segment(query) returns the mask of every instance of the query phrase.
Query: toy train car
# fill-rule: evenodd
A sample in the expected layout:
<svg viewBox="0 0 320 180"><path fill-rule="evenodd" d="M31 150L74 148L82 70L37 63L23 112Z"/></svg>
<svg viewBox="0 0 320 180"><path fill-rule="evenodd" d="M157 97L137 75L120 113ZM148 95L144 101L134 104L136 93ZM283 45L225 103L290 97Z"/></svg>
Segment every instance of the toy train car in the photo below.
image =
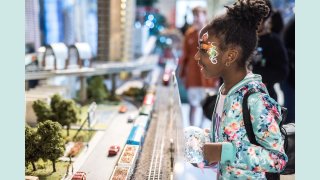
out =
<svg viewBox="0 0 320 180"><path fill-rule="evenodd" d="M153 105L155 100L155 98L154 94L150 93L148 94L146 94L145 98L144 96L143 104L146 105Z"/></svg>
<svg viewBox="0 0 320 180"><path fill-rule="evenodd" d="M139 115L136 119L134 125L135 126L139 126L143 127L145 131L148 129L150 117L145 115Z"/></svg>
<svg viewBox="0 0 320 180"><path fill-rule="evenodd" d="M145 130L142 126L134 126L131 130L131 131L127 140L127 144L134 145L142 145L144 140Z"/></svg>
<svg viewBox="0 0 320 180"><path fill-rule="evenodd" d="M139 153L140 149L140 146L136 145L130 145L126 144L122 153L120 157L118 162L118 166L123 167L132 167L134 169L133 165L134 166L136 162L136 161L138 158Z"/></svg>
<svg viewBox="0 0 320 180"><path fill-rule="evenodd" d="M110 179L113 180L121 179L122 180L129 180L131 176L132 175L136 165L136 162L138 158L140 150L140 146L136 145L130 145L126 144L120 157L117 163L117 165L114 169L113 173Z"/></svg>
<svg viewBox="0 0 320 180"><path fill-rule="evenodd" d="M110 179L111 180L120 180L118 179L125 180L129 180L132 174L131 172L131 168L129 167L122 167L116 166L114 169L114 170Z"/></svg>
<svg viewBox="0 0 320 180"><path fill-rule="evenodd" d="M139 113L140 115L144 115L151 116L152 111L153 109L153 105L143 105L140 109Z"/></svg>
<svg viewBox="0 0 320 180"><path fill-rule="evenodd" d="M162 83L164 86L168 86L170 81L171 75L171 71L165 71L162 77Z"/></svg>

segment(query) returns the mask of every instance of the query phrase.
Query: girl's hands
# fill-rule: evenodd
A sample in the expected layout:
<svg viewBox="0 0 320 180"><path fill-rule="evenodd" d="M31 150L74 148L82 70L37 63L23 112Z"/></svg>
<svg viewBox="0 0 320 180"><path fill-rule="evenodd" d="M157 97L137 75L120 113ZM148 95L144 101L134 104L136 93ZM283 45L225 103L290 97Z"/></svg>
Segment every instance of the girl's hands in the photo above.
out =
<svg viewBox="0 0 320 180"><path fill-rule="evenodd" d="M210 129L208 128L204 128L204 132L208 134L210 134Z"/></svg>

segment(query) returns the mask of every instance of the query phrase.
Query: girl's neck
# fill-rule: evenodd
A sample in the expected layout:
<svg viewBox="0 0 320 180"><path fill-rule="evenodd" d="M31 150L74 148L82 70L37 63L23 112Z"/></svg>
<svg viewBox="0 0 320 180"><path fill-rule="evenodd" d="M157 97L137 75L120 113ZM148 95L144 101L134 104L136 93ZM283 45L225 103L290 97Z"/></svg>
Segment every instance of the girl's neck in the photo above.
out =
<svg viewBox="0 0 320 180"><path fill-rule="evenodd" d="M247 70L244 68L245 69L240 69L236 71L230 71L223 76L222 78L224 82L224 86L222 90L221 91L222 94L225 95L228 93L231 88L239 82L244 79L247 74Z"/></svg>

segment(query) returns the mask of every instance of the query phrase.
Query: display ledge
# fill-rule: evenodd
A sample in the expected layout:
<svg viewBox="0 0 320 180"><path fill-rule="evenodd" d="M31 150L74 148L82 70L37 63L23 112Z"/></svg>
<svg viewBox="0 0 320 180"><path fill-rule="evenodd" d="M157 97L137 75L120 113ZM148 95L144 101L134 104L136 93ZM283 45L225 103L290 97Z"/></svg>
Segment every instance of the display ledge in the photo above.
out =
<svg viewBox="0 0 320 180"><path fill-rule="evenodd" d="M112 74L116 74L124 71L128 72L135 71L148 71L153 69L156 65L158 61L159 57L158 55L151 55L147 56L143 56L136 60L137 61L125 62L121 62L117 63L113 62L109 63L93 63L92 68L71 69L61 70L46 71L32 72L26 72L25 75L25 80L29 80L44 79L57 76L90 76L97 75Z"/></svg>

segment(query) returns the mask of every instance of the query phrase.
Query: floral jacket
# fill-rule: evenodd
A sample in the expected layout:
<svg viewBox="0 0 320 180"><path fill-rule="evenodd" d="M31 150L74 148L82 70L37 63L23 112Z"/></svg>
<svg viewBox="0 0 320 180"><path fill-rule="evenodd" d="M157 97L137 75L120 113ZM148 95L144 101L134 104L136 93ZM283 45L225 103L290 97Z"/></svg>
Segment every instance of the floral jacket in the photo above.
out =
<svg viewBox="0 0 320 180"><path fill-rule="evenodd" d="M271 98L267 93L267 90L265 86L262 82L261 76L255 74L252 76L246 77L232 88L228 93L224 101L223 112L218 133L218 137L214 137L216 133L211 133L211 140L221 142L226 142L223 144L232 144L233 151L223 151L221 156L230 157L229 160L221 161L219 164L219 168L220 174L218 174L219 179L266 179L265 172L280 172L284 169L288 159L284 151L283 143L281 133L278 125L282 121L281 112L281 108L274 99ZM256 93L249 96L248 101L248 106L250 110L250 114L254 132L257 142L263 146L257 146L250 143L247 136L244 124L242 110L242 101L245 93L252 88L261 89L266 93ZM215 132L215 116L213 115L212 132ZM223 85L219 89L219 95L221 90ZM217 101L218 103L219 97L218 95Z"/></svg>

